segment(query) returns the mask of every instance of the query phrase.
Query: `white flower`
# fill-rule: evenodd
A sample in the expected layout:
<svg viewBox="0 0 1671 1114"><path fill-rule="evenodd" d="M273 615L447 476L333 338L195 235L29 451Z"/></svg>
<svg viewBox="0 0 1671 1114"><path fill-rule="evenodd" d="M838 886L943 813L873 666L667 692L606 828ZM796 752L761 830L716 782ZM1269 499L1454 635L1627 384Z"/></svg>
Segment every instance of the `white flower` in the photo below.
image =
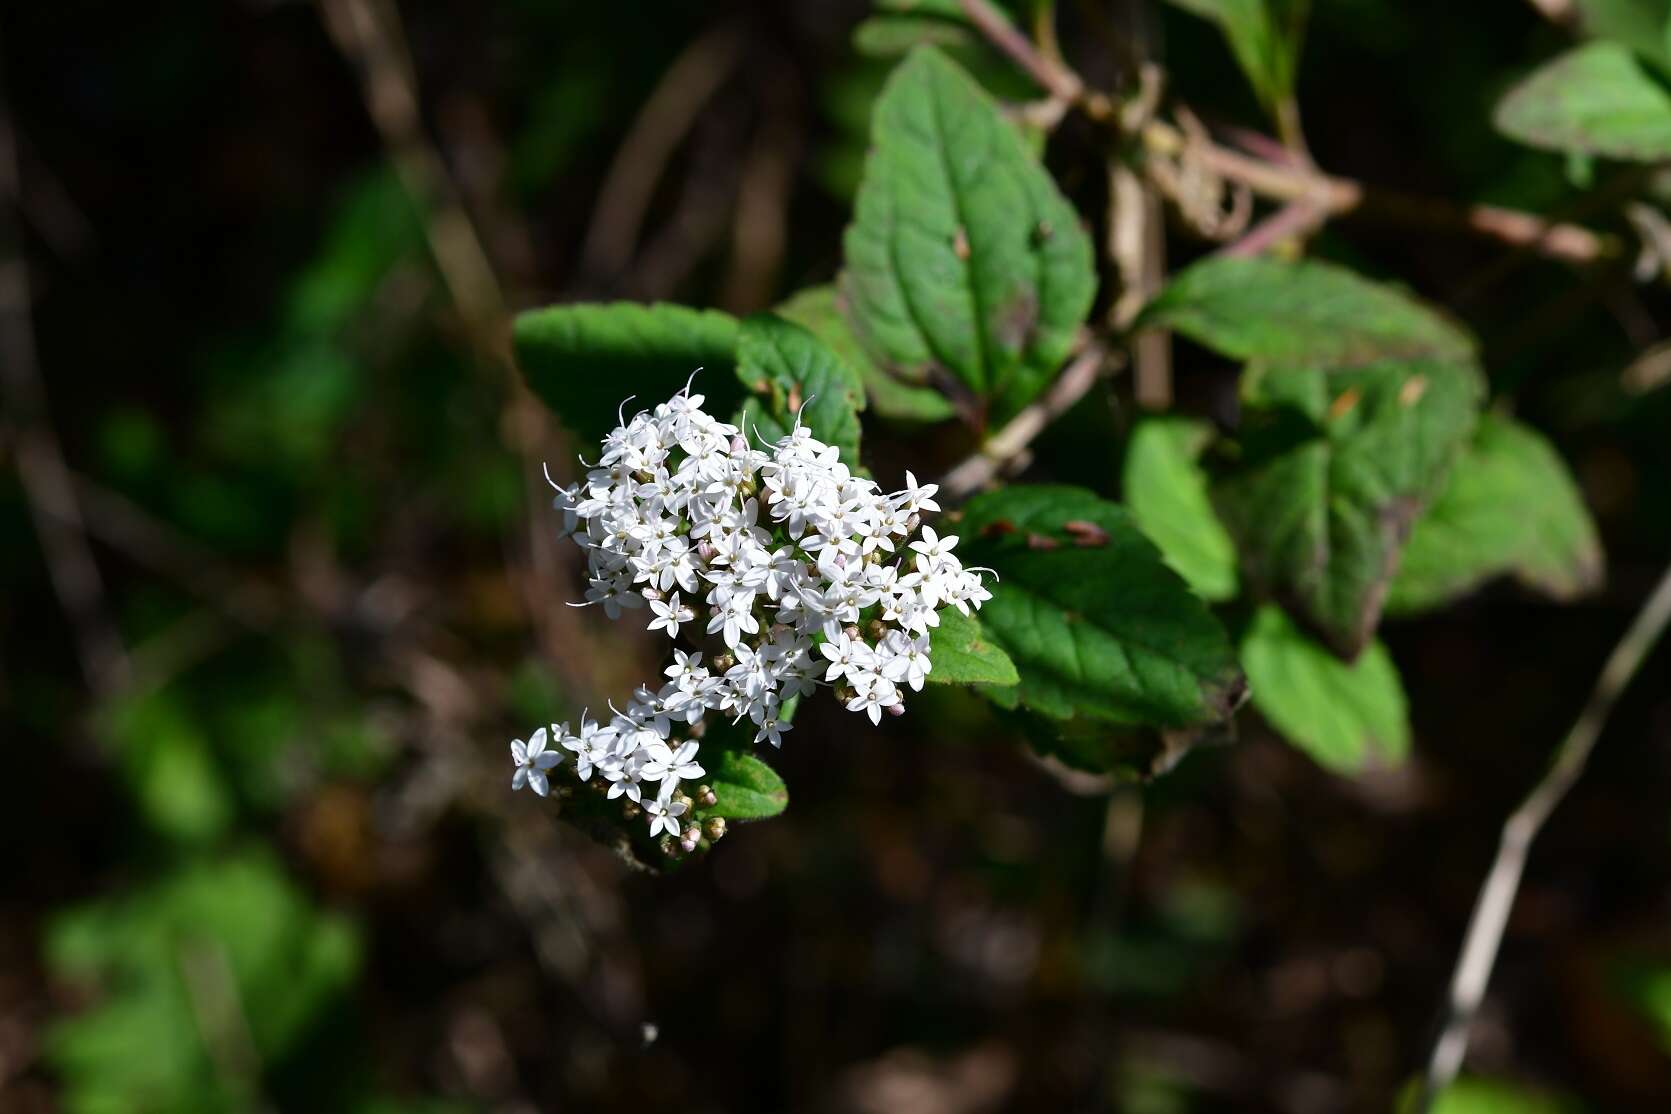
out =
<svg viewBox="0 0 1671 1114"><path fill-rule="evenodd" d="M562 530L586 556L588 584L583 605L600 604L610 618L648 604L651 629L677 639L691 623L726 646L720 658L677 649L659 691L642 688L604 726L582 717L578 736L553 726L557 744L574 753L574 776L584 783L603 773L611 796L642 801L641 781L661 782L655 800L644 804L655 834L680 834L671 794L682 780L704 776L698 741L677 736L711 712L756 724L755 740L778 746L790 727L780 712L787 702L835 683L851 690L846 706L879 724L882 712L900 712L902 690L920 691L932 668L929 637L943 605L968 613L990 598L980 569L963 569L954 552L958 539L919 525L923 515L939 510L936 487L905 473L905 489L889 494L842 462L840 450L819 440L797 415L792 431L775 442L754 448L739 429L704 412L688 386L669 400L620 419L581 479L567 488L553 484ZM516 755L516 783L547 790L543 732Z"/></svg>
<svg viewBox="0 0 1671 1114"><path fill-rule="evenodd" d="M547 728L541 727L531 734L526 743L518 739L511 743L511 753L516 766L512 783L513 792L528 784L539 796L546 796L550 790L546 772L562 761L560 752L547 750Z"/></svg>
<svg viewBox="0 0 1671 1114"><path fill-rule="evenodd" d="M693 780L705 776L705 770L695 761L699 746L693 739L685 742L676 750L661 742L650 749L650 757L643 767L642 774L645 779L663 781L668 779L679 780Z"/></svg>
<svg viewBox="0 0 1671 1114"><path fill-rule="evenodd" d="M657 799L642 802L642 806L650 822L650 834L653 839L663 832L676 837L680 834L680 818L688 808L683 801L666 801Z"/></svg>
<svg viewBox="0 0 1671 1114"><path fill-rule="evenodd" d="M695 620L695 611L681 603L680 594L675 592L665 601L649 599L649 606L655 617L648 626L649 630L665 629L670 638L677 638L681 625Z"/></svg>

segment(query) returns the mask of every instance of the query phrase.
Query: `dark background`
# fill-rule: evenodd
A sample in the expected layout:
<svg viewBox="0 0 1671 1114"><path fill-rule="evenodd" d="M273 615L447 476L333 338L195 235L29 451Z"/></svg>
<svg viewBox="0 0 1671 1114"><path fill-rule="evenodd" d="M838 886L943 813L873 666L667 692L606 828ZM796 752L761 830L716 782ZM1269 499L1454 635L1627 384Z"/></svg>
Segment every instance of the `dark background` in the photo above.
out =
<svg viewBox="0 0 1671 1114"><path fill-rule="evenodd" d="M1447 306L1480 333L1498 404L1551 435L1575 470L1609 547L1607 588L1563 607L1499 585L1446 612L1386 628L1411 699L1417 744L1407 765L1347 780L1323 772L1245 713L1235 745L1196 753L1153 787L1115 791L1048 774L984 712L955 694L926 696L881 729L821 704L808 708L777 761L793 806L666 878L634 874L509 787L506 742L526 725L619 695L650 671L647 643L561 603L579 594L572 555L554 546L539 462L571 460L575 447L518 391L456 308L412 198L317 7L298 3L61 4L0 9L0 75L20 166L7 248L26 259L45 425L11 402L0 452L0 880L0 1111L437 1110L1383 1110L1416 1067L1501 819L1534 780L1671 548L1671 389L1627 391L1620 373L1671 321L1664 287L1535 261L1498 275L1503 250L1446 232L1343 223L1318 248ZM748 312L833 273L873 93L889 64L853 51L859 2L402 3L424 136L456 185L513 309L578 297L666 298ZM1617 710L1590 770L1537 844L1474 1042L1472 1070L1604 1111L1664 1109L1671 1098L1671 649L1660 649ZM1614 173L1517 148L1490 131L1489 108L1509 81L1567 41L1523 1L1318 0L1299 81L1312 150L1329 170L1428 194L1556 211ZM44 428L62 445L103 584L90 623L115 627L124 664L101 674L63 611L15 465ZM1206 25L1169 10L1160 26L1174 91L1219 121L1259 123L1221 40ZM1119 441L1131 411L1120 393L1087 402L1042 444L1035 473L1118 492ZM879 471L939 472L969 447L967 433L866 430ZM667 103L697 108L657 156L609 170L658 82L683 64ZM1180 345L1177 382L1185 405L1224 416L1225 370ZM1099 187L1071 122L1048 151L1065 189L1096 213ZM1066 50L1098 75L1087 6L1063 5ZM1026 88L989 58L994 88ZM645 188L641 222L621 197ZM1625 228L1605 206L1589 223Z"/></svg>

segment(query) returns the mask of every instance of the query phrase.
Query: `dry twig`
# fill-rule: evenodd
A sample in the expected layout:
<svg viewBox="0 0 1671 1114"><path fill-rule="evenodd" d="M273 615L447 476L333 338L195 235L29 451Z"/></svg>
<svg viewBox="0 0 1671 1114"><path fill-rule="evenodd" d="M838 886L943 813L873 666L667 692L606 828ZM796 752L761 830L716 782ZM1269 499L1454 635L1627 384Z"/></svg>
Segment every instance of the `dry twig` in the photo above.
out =
<svg viewBox="0 0 1671 1114"><path fill-rule="evenodd" d="M1428 1061L1420 1110L1425 1111L1456 1077L1467 1051L1470 1027L1482 1001L1525 866L1530 845L1550 815L1578 779L1616 703L1671 621L1671 572L1668 568L1605 664L1582 711L1560 745L1546 774L1505 822L1494 861L1477 898L1450 985L1438 1035Z"/></svg>

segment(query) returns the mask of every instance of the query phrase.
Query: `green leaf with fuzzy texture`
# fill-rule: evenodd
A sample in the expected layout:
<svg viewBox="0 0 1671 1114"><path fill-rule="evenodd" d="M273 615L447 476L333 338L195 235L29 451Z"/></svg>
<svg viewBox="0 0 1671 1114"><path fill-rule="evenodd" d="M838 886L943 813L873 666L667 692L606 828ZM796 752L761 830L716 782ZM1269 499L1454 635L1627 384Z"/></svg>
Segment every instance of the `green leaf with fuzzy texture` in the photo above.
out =
<svg viewBox="0 0 1671 1114"><path fill-rule="evenodd" d="M1438 356L1471 359L1475 345L1465 332L1440 314L1392 287L1366 279L1344 267L1319 261L1285 262L1264 257L1248 258L1217 256L1181 271L1143 311L1136 327L1166 327L1227 356L1247 361L1337 366L1389 359Z"/></svg>
<svg viewBox="0 0 1671 1114"><path fill-rule="evenodd" d="M1233 446L1235 458L1220 470L1213 485L1214 506L1238 543L1243 571L1254 588L1279 602L1345 658L1354 657L1370 642L1403 544L1414 521L1439 488L1474 426L1483 383L1472 366L1437 359L1378 362L1344 369L1278 368L1248 374L1244 418Z"/></svg>
<svg viewBox="0 0 1671 1114"><path fill-rule="evenodd" d="M972 418L1006 419L1039 393L1050 381L1069 352L1094 297L1096 282L1091 245L1075 211L989 95L944 54L926 47L917 49L892 73L876 105L869 153L852 220L844 236L844 267L839 284L856 333L884 370L905 380L960 389Z"/></svg>
<svg viewBox="0 0 1671 1114"><path fill-rule="evenodd" d="M787 806L788 798L787 788L779 775L766 763L744 749L705 749L700 757L707 767L707 776L702 780L713 789L718 802L712 807L701 810L701 816L741 821L769 818L782 813Z"/></svg>
<svg viewBox="0 0 1671 1114"><path fill-rule="evenodd" d="M1397 668L1382 643L1372 641L1352 664L1344 663L1305 634L1278 607L1260 607L1241 644L1241 660L1249 681L1254 707L1288 740L1327 768L1347 772L1360 770L1372 761L1386 764L1399 762L1407 755L1410 741L1406 701Z"/></svg>
<svg viewBox="0 0 1671 1114"><path fill-rule="evenodd" d="M864 389L858 373L810 331L773 313L753 315L742 322L737 348L737 378L751 394L746 405L744 427L752 437L756 432L770 443L791 432L798 417L821 440L840 449L844 463L853 468L859 468L860 425L857 412L864 406Z"/></svg>
<svg viewBox="0 0 1671 1114"><path fill-rule="evenodd" d="M1310 0L1170 0L1174 5L1216 23L1224 34L1239 65L1248 79L1260 101L1268 111L1293 94L1296 71Z"/></svg>
<svg viewBox="0 0 1671 1114"><path fill-rule="evenodd" d="M980 615L981 625L1014 662L1021 682L1014 690L992 689L993 698L1005 706L1021 705L1059 720L1075 719L1187 729L1226 721L1246 689L1227 634L1121 507L1078 487L1017 486L977 497L967 505L960 527L966 564L992 567L998 575Z"/></svg>
<svg viewBox="0 0 1671 1114"><path fill-rule="evenodd" d="M1498 105L1493 119L1498 129L1512 139L1542 149L1644 162L1671 158L1671 91L1664 78L1651 72L1629 48L1617 42L1595 41L1564 52L1512 88Z"/></svg>
<svg viewBox="0 0 1671 1114"><path fill-rule="evenodd" d="M1213 438L1213 430L1206 422L1180 417L1153 417L1142 420L1134 429L1127 448L1123 474L1124 501L1141 530L1158 545L1168 565L1178 572L1202 598L1212 601L1231 600L1239 591L1234 544L1211 506L1206 473L1199 463L1200 452Z"/></svg>
<svg viewBox="0 0 1671 1114"><path fill-rule="evenodd" d="M519 314L514 325L515 355L529 386L585 444L600 441L616 424L618 406L630 395L639 407L653 406L681 390L697 367L705 368L692 390L707 395L706 410L717 415L731 414L741 402L742 391L733 374L738 333L738 321L722 312L673 305L618 302L552 306Z"/></svg>
<svg viewBox="0 0 1671 1114"><path fill-rule="evenodd" d="M949 606L939 611L939 625L931 630L931 671L927 676L928 682L1010 686L1018 684L1020 679L1015 666L1003 649L988 637L977 618L964 615Z"/></svg>
<svg viewBox="0 0 1671 1114"><path fill-rule="evenodd" d="M1553 447L1537 432L1510 419L1487 414L1430 509L1416 522L1388 595L1388 612L1407 613L1437 606L1469 592L1493 577L1510 573L1527 586L1564 601L1598 588L1605 568L1598 533L1571 474Z"/></svg>
<svg viewBox="0 0 1671 1114"><path fill-rule="evenodd" d="M1405 538L1473 430L1483 386L1468 335L1441 315L1400 292L1330 264L1216 257L1182 272L1143 313L1143 324L1168 326L1231 357L1247 360L1241 426L1214 457L1213 503L1237 545L1243 574L1251 588L1275 599L1345 658L1354 656L1370 641Z"/></svg>
<svg viewBox="0 0 1671 1114"><path fill-rule="evenodd" d="M834 285L827 284L804 289L775 308L779 315L813 332L849 366L859 372L871 411L884 417L926 422L946 420L955 416L955 412L945 395L935 389L906 383L883 371L865 351L841 312L839 296Z"/></svg>

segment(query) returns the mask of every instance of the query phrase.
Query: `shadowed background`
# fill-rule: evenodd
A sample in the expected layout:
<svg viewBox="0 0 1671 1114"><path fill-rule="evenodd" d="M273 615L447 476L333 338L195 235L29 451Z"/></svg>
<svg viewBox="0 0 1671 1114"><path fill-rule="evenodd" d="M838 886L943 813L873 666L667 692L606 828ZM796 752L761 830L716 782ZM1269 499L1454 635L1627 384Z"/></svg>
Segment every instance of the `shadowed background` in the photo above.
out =
<svg viewBox="0 0 1671 1114"><path fill-rule="evenodd" d="M930 691L882 728L815 701L778 756L792 808L666 878L634 874L509 787L512 733L624 694L654 669L651 641L563 603L581 592L573 550L557 546L540 464L583 452L515 385L502 360L501 312L570 298L666 298L747 313L834 273L871 103L893 58L855 32L862 2L327 3L15 4L0 14L0 71L15 174L3 173L6 383L0 482L0 716L9 760L0 798L0 1111L909 1110L1381 1110L1417 1064L1499 822L1534 779L1671 546L1671 389L1634 359L1665 336L1666 290L1535 262L1479 290L1500 249L1438 231L1344 224L1324 234L1331 254L1404 281L1478 330L1494 385L1572 464L1609 547L1607 589L1559 607L1500 584L1437 616L1386 627L1411 699L1416 745L1407 765L1350 779L1325 773L1246 714L1235 745L1202 751L1144 791L1049 773L973 703ZM1588 774L1537 844L1471 1054L1475 1071L1595 1111L1659 1109L1671 1095L1671 650L1661 649L1621 703ZM1584 170L1493 136L1488 109L1510 80L1564 41L1528 4L1318 0L1299 81L1313 153L1332 171L1414 191L1549 212L1582 192ZM1034 474L1117 492L1127 399L1085 401L1037 449ZM1214 31L1168 9L1159 36L1176 91L1226 121L1258 118ZM883 481L951 466L972 444L955 423L928 434L867 427L866 455ZM1224 419L1234 412L1229 369L1179 343L1176 384L1186 409ZM1096 75L1095 4L1064 7L1064 42ZM1093 210L1101 184L1076 175L1071 125L1048 152L1069 195ZM1022 95L1027 83L991 60L988 85Z"/></svg>

